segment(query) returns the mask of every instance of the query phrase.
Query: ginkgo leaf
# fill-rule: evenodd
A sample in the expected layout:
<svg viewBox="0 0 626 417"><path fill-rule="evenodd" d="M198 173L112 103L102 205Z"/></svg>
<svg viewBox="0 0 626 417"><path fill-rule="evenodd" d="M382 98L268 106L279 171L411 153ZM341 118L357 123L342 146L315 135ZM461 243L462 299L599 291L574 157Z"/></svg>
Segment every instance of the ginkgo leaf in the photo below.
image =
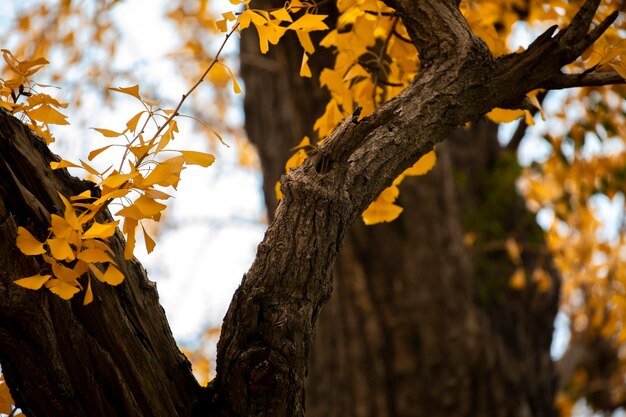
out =
<svg viewBox="0 0 626 417"><path fill-rule="evenodd" d="M146 190L145 195L150 198L153 199L158 199L165 200L171 198L171 195L161 191L157 190L151 188L151 189Z"/></svg>
<svg viewBox="0 0 626 417"><path fill-rule="evenodd" d="M280 21L284 21L293 22L293 20L289 12L284 8L280 8L280 9L270 12L270 14L278 20Z"/></svg>
<svg viewBox="0 0 626 417"><path fill-rule="evenodd" d="M114 263L114 261L104 250L97 248L90 248L78 253L77 257L82 260L88 263L94 263L99 262L97 263L109 262Z"/></svg>
<svg viewBox="0 0 626 417"><path fill-rule="evenodd" d="M45 286L53 293L65 300L71 299L76 293L80 291L78 287L73 286L63 281L56 279L51 279L46 282Z"/></svg>
<svg viewBox="0 0 626 417"><path fill-rule="evenodd" d="M103 195L99 198L93 203L96 207L102 204L106 201L112 199L124 197L129 193L132 191L129 189L116 189L114 190L109 192Z"/></svg>
<svg viewBox="0 0 626 417"><path fill-rule="evenodd" d="M46 251L43 246L43 243L34 238L32 234L26 229L20 226L17 231L18 234L16 244L19 249L23 253L27 255L36 255L45 253Z"/></svg>
<svg viewBox="0 0 626 417"><path fill-rule="evenodd" d="M68 260L70 261L75 259L74 252L70 246L66 238L50 238L52 239L47 239L46 243L50 249L50 252L53 257L58 260Z"/></svg>
<svg viewBox="0 0 626 417"><path fill-rule="evenodd" d="M300 72L299 75L302 77L312 78L312 73L308 64L308 56L305 52L303 55Z"/></svg>
<svg viewBox="0 0 626 417"><path fill-rule="evenodd" d="M285 167L285 171L288 172L293 169L301 165L307 157L307 155L305 151L301 149L300 150L290 157L290 158L286 163Z"/></svg>
<svg viewBox="0 0 626 417"><path fill-rule="evenodd" d="M171 158L158 164L150 174L143 180L142 184L145 186L149 186L156 184L166 187L169 186L176 188L180 178L180 174L183 169L184 158L182 155L177 157Z"/></svg>
<svg viewBox="0 0 626 417"><path fill-rule="evenodd" d="M203 167L207 167L213 164L215 158L213 155L206 153L194 151L179 151L183 156L186 163L192 165L198 165Z"/></svg>
<svg viewBox="0 0 626 417"><path fill-rule="evenodd" d="M100 128L90 128L98 132L104 136L107 137L111 138L118 137L123 135L123 133L117 132L112 130Z"/></svg>
<svg viewBox="0 0 626 417"><path fill-rule="evenodd" d="M88 264L82 261L78 261L73 268L69 268L61 264L53 259L48 259L50 266L51 264L52 272L54 277L74 286L78 286L77 278L78 278L88 270Z"/></svg>
<svg viewBox="0 0 626 417"><path fill-rule="evenodd" d="M315 48L311 40L309 33L304 31L296 31L296 34L298 38L300 43L305 51L306 52L310 54L314 53L315 52Z"/></svg>
<svg viewBox="0 0 626 417"><path fill-rule="evenodd" d="M381 202L391 203L395 202L399 195L399 190L397 186L393 185L382 191L377 200L383 201Z"/></svg>
<svg viewBox="0 0 626 417"><path fill-rule="evenodd" d="M291 24L286 28L293 30L301 30L309 31L325 30L329 27L322 21L328 16L322 15L307 13Z"/></svg>
<svg viewBox="0 0 626 417"><path fill-rule="evenodd" d="M63 202L65 206L64 217L68 224L73 228L78 231L82 231L82 227L75 213L74 207L72 205L69 200L68 200L61 193L57 193Z"/></svg>
<svg viewBox="0 0 626 417"><path fill-rule="evenodd" d="M37 274L32 276L16 280L14 283L25 288L33 290L37 290L41 288L44 284L46 282L51 278L51 275L45 275Z"/></svg>
<svg viewBox="0 0 626 417"><path fill-rule="evenodd" d="M225 68L229 75L233 83L233 90L235 94L239 94L243 92L242 91L237 81L235 76L228 66L219 61L217 63L224 67ZM221 141L221 136L220 139Z"/></svg>
<svg viewBox="0 0 626 417"><path fill-rule="evenodd" d="M496 123L506 123L511 122L524 116L524 110L512 110L506 109L496 108L489 112L486 116L491 120Z"/></svg>
<svg viewBox="0 0 626 417"><path fill-rule="evenodd" d="M111 264L110 263L107 269L103 276L103 281L111 285L118 285L124 281L124 276L116 267Z"/></svg>
<svg viewBox="0 0 626 417"><path fill-rule="evenodd" d="M167 207L166 205L158 202L150 198L145 195L142 195L135 201L133 205L137 207L144 215L146 217L151 217L159 213Z"/></svg>
<svg viewBox="0 0 626 417"><path fill-rule="evenodd" d="M431 151L424 155L410 168L404 171L404 175L414 176L418 176L423 175L430 171L434 167L436 163L436 155L435 151Z"/></svg>
<svg viewBox="0 0 626 417"><path fill-rule="evenodd" d="M123 231L126 236L127 240L124 252L124 257L127 261L132 258L136 240L135 232L138 225L138 220L130 218L125 218L124 220Z"/></svg>
<svg viewBox="0 0 626 417"><path fill-rule="evenodd" d="M93 300L93 294L91 286L91 279L88 279L88 282L84 297L83 304L84 306L90 304Z"/></svg>
<svg viewBox="0 0 626 417"><path fill-rule="evenodd" d="M142 224L141 226L142 228L144 239L146 250L149 255L154 249L155 245L156 245L154 240L150 237Z"/></svg>
<svg viewBox="0 0 626 417"><path fill-rule="evenodd" d="M101 153L113 146L117 146L113 144L112 145L108 145L94 150L90 152L88 156L88 160L92 160L96 157Z"/></svg>
<svg viewBox="0 0 626 417"><path fill-rule="evenodd" d="M116 229L119 222L115 221L108 223L101 224L103 223L94 222L91 226L81 237L81 239L96 239L94 238L105 239L111 237L115 232Z"/></svg>
<svg viewBox="0 0 626 417"><path fill-rule="evenodd" d="M275 192L276 198L278 201L282 200L283 196L281 189L281 184L278 180L275 185Z"/></svg>
<svg viewBox="0 0 626 417"><path fill-rule="evenodd" d="M85 162L82 160L80 160L81 166L89 173L97 177L104 175L104 172L108 171L108 169L101 173L90 165Z"/></svg>
<svg viewBox="0 0 626 417"><path fill-rule="evenodd" d="M43 104L33 110L28 111L28 116L32 119L41 122L45 124L50 124L67 125L70 123L66 120L66 116L61 113L49 105Z"/></svg>
<svg viewBox="0 0 626 417"><path fill-rule="evenodd" d="M91 190L87 190L75 196L71 196L69 200L74 201L88 199L92 198Z"/></svg>
<svg viewBox="0 0 626 417"><path fill-rule="evenodd" d="M50 162L50 166L53 170L65 168L70 167L80 168L80 166L69 161L65 160L62 160L58 162L54 161Z"/></svg>
<svg viewBox="0 0 626 417"><path fill-rule="evenodd" d="M102 180L98 185L113 188L118 188L123 184L139 175L137 172L125 174L122 174L114 172Z"/></svg>
<svg viewBox="0 0 626 417"><path fill-rule="evenodd" d="M109 88L110 90L118 92L125 94L130 95L140 100L141 100L141 98L139 92L139 88L138 84L130 87L123 87Z"/></svg>
<svg viewBox="0 0 626 417"><path fill-rule="evenodd" d="M403 208L391 203L388 203L377 199L363 212L362 216L363 220L366 225L371 225L384 222L389 222L394 220L403 212Z"/></svg>
<svg viewBox="0 0 626 417"><path fill-rule="evenodd" d="M304 149L313 145L310 144L310 139L308 136L304 136L302 140L294 147L289 150L294 151L300 149Z"/></svg>
<svg viewBox="0 0 626 417"><path fill-rule="evenodd" d="M138 123L145 111L140 111L134 116L126 123L127 128L130 132L135 133L137 126Z"/></svg>
<svg viewBox="0 0 626 417"><path fill-rule="evenodd" d="M51 218L51 225L50 229L53 233L55 237L65 238L69 237L71 233L75 231L67 222L64 218L52 213Z"/></svg>

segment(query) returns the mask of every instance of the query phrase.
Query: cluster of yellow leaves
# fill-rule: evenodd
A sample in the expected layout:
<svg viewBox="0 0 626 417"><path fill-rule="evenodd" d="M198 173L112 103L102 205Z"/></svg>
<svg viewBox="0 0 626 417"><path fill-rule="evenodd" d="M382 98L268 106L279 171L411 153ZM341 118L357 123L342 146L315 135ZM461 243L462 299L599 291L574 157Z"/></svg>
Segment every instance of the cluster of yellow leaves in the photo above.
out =
<svg viewBox="0 0 626 417"><path fill-rule="evenodd" d="M245 8L241 13L227 12L222 14L223 19L217 21L216 26L222 32L227 32L229 28L229 22L233 22L238 25L241 30L248 29L252 24L258 32L260 51L265 54L269 49L269 44L276 45L288 30L295 32L304 50L300 73L303 77L312 77L308 62L309 55L316 51L310 36L310 32L324 30L329 27L322 21L328 16L312 13L316 8L316 3L297 0L292 0L286 3L284 7L271 11L252 9L247 8L250 0L229 0L234 4L244 4ZM305 11L301 16L294 20L293 14Z"/></svg>
<svg viewBox="0 0 626 417"><path fill-rule="evenodd" d="M31 76L49 63L43 56L32 60L19 61L9 50L2 49L3 57L6 64L3 78L0 78L0 106L11 113L17 115L22 115L22 119L33 131L46 140L49 145L54 139L49 129L50 124L68 125L66 118L58 109L67 107L67 104L63 103L44 93L39 93L34 89L38 86L43 87L47 86L35 84L30 81Z"/></svg>
<svg viewBox="0 0 626 417"><path fill-rule="evenodd" d="M98 128L94 129L108 140L122 137L124 144L113 143L92 151L88 156L89 162L112 147L124 147L124 154L118 168L109 167L103 171L99 171L88 163L82 160L77 164L64 160L50 164L53 169L72 167L81 168L97 179L103 195L96 198L88 191L72 198L72 202L61 196L65 209L63 217L52 214L50 235L45 242L37 241L25 228L20 228L17 243L21 251L28 255L41 255L50 266L50 271L16 281L18 285L32 289L39 289L42 285L66 300L83 288L77 279L87 273L88 279L84 301L86 305L94 299L91 289L91 277L112 285L119 285L125 278L111 257L106 242L115 232L118 222L97 223L94 218L115 199L121 199L122 208L114 214L123 218L122 230L126 237L125 259L132 257L136 241L136 230L141 227L147 252L154 250L155 242L148 234L143 221L159 221L166 206L163 202L172 196L158 188L177 187L182 170L188 165L210 166L215 159L212 155L195 151L167 149L168 144L174 139L179 127L174 119L175 111L157 107L158 103L143 99L140 95L138 86L111 89L137 99L144 108L127 121L125 129L121 132ZM154 122L159 127L152 137L143 137L150 122ZM175 155L165 157L169 152ZM165 121L159 126L159 120Z"/></svg>
<svg viewBox="0 0 626 417"><path fill-rule="evenodd" d="M49 80L55 84L63 82L65 88L69 89L67 96L72 98L71 104L73 109L79 107L86 91L92 86L111 85L118 74L114 66L110 64L111 58L115 56L120 37L116 27L113 23L113 11L117 5L122 4L121 0L100 0L96 1L37 1L25 3L13 2L11 9L16 13L0 30L0 36L3 40L4 47L8 47L16 56L25 57L56 57L46 70Z"/></svg>
<svg viewBox="0 0 626 417"><path fill-rule="evenodd" d="M398 16L394 15L394 11L382 2L375 0L342 0L336 3L340 13L337 26L326 35L319 45L335 49L336 58L333 68L325 68L320 75L320 84L328 89L331 97L324 114L316 121L314 129L322 140L328 136L340 122L358 107L362 108L360 117L364 117L372 113L376 107L401 92L410 82L417 73L419 64L417 52ZM398 217L402 211L401 207L395 204L399 194L398 186L406 176L423 175L433 167L437 159L433 150L423 157L396 179L392 185L382 192L363 214L363 220L367 225L391 221ZM308 151L314 148L309 143L309 138L305 138L296 148L297 152L288 160L285 167L287 172L298 166L306 159ZM277 198L282 198L278 182L276 189ZM309 72L300 75L311 76ZM301 41L306 50L305 42Z"/></svg>
<svg viewBox="0 0 626 417"><path fill-rule="evenodd" d="M42 241L36 238L26 228L18 227L17 247L26 255L40 256L46 264L38 274L16 280L15 283L25 288L36 290L44 287L64 299L70 299L81 290L85 290L84 305L93 301L91 278L113 285L119 285L124 278L106 242L115 232L119 221L97 220L97 216L116 199L123 207L115 214L123 218L122 230L126 237L125 258L131 259L135 245L137 228L141 227L147 252L154 250L155 243L146 230L145 221L158 222L166 206L163 202L172 196L161 189L177 187L182 170L189 165L210 166L214 161L213 155L201 152L167 148L178 132L176 118L178 109L163 109L155 102L143 99L139 93L139 86L130 87L111 88L116 92L131 96L140 102L142 109L127 121L125 128L122 132L99 128L94 129L109 141L120 138L122 143L111 143L90 152L88 158L89 162L111 148L123 148L123 157L116 170L112 165L101 171L82 159L79 164L64 160L51 163L51 169L80 168L97 181L102 194L94 197L89 190L69 198L59 195L64 207L59 211L62 215L52 214L48 236ZM54 108L65 106L46 94L34 94L30 77L48 62L42 57L31 61L19 61L8 50L3 50L5 60L13 76L0 84L0 105L13 113L20 112L26 116L35 132L52 140L46 126L51 123L66 124L65 117ZM146 136L151 122L156 126L153 136ZM22 95L27 97L27 104L17 102ZM86 277L82 284L78 279L82 277Z"/></svg>

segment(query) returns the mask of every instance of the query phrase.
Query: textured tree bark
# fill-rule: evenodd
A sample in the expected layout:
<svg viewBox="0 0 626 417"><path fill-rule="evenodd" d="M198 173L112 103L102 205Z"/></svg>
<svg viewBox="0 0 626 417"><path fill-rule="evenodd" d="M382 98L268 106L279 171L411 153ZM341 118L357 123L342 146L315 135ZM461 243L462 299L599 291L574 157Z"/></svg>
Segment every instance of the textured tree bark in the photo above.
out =
<svg viewBox="0 0 626 417"><path fill-rule="evenodd" d="M405 180L401 194L402 216L392 224L367 227L357 222L346 236L334 270L334 292L328 304L321 312L311 356L307 386L307 416L327 416L554 415L555 375L549 351L558 299L558 282L554 279L550 289L541 291L534 283L522 291L512 290L507 283L515 268L501 244L508 238L515 238L521 247L534 248L523 256L526 275L531 278L535 266L550 269L549 260L532 253L545 251L541 233L516 192L514 182L518 169L515 157L499 147L496 127L483 121L453 134L449 142L438 148L440 160L434 171L423 178ZM274 185L283 171L289 151L305 134L314 137L311 127L326 105L326 97L317 93L307 97L306 107L294 107L305 93L319 91L316 74L332 59L328 50L317 51L310 64L315 76L309 81L297 76L301 53L298 42L283 42L262 59L271 60L271 72L259 67L250 56L259 55L255 34L247 31L242 38L242 73L246 86L246 130L258 149L262 160L266 201L269 214L275 209ZM474 233L484 245L500 242L495 250L465 247L464 233ZM335 10L323 10L334 17Z"/></svg>
<svg viewBox="0 0 626 417"><path fill-rule="evenodd" d="M48 167L51 161L57 160L44 143L17 120L2 110L0 114L0 364L17 404L29 417L46 416L181 416L189 415L200 393L200 387L191 372L189 363L176 346L159 302L155 284L148 280L145 271L136 260L123 261L123 237L118 233L112 241L115 257L126 277L125 282L116 288L93 281L95 301L83 307L81 297L75 297L70 303L62 300L48 291L31 292L12 283L16 279L36 274L41 266L35 258L22 255L15 245L17 226L26 227L43 241L46 236L50 213L56 213L63 206L57 194L74 195L89 188L96 192L92 183L79 181L64 170L53 171Z"/></svg>

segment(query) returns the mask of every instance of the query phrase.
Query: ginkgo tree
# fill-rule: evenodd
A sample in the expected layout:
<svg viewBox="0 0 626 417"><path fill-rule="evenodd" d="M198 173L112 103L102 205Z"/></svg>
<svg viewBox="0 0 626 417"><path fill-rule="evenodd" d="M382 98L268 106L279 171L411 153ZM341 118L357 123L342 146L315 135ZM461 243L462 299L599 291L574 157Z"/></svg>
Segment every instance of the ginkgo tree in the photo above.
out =
<svg viewBox="0 0 626 417"><path fill-rule="evenodd" d="M111 139L127 135L126 151L117 171L93 172L102 188L70 178L61 168L73 165L92 170L90 164L56 160L28 131L4 113L1 122L3 166L2 207L4 241L1 250L7 282L0 303L3 320L0 360L18 405L31 415L302 415L304 411L304 376L316 318L331 289L331 270L348 227L362 215L366 223L394 220L402 211L395 203L403 177L426 173L436 161L432 148L466 125L476 124L486 114L497 120L520 115L497 109L518 110L531 123L529 111L540 110L536 91L621 83L619 44L599 40L619 16L612 8L593 0L580 5L563 4L561 31L552 25L525 50L507 54L490 26L475 20L475 9L457 1L418 2L342 2L336 30L327 34L326 45L340 48L334 68L320 81L331 90L331 102L315 126L318 141L303 140L279 187L281 201L255 261L234 298L225 320L218 350L216 379L201 390L173 341L152 286L139 265L131 257L135 230L143 219L157 220L168 195L152 186L175 186L184 163L209 166L213 161L210 155L174 150L179 155L163 160L153 156L165 151L176 130L175 120L188 92L175 110L162 109L141 97L136 87L116 89L137 98L147 110L130 118L124 133L103 128L98 131ZM255 26L261 53L292 30L301 46L300 76L312 76L308 57L315 49L308 32L327 29L316 3L292 2L274 9L227 12L214 25L223 32ZM23 115L34 127L61 121L57 108L63 105L27 89L28 106L17 108L7 99L6 109ZM498 400L498 414L553 413L553 390L547 389L536 398L513 398L507 402L491 392ZM599 59L577 73L561 72L597 42L602 46ZM113 198L124 198L135 193L118 214L124 218L125 245L106 209ZM53 295L22 290L43 286L67 299L82 285L87 287L83 302L69 304ZM145 121L160 116L154 135L146 137L136 128L143 115ZM19 74L36 69L44 60L20 61L7 53ZM513 239L503 245L514 266L522 264L522 253ZM462 310L473 332L467 341L480 334L475 326L482 321L476 310ZM16 105L27 80L3 91ZM489 358L483 371L488 374L503 358ZM502 369L504 382L523 380L523 373L511 377ZM520 289L520 273L515 272L512 287ZM535 264L538 278L544 270L544 260ZM451 402L461 408L472 407L470 401ZM491 407L481 402L478 415ZM454 387L459 382L454 380L439 382ZM97 302L82 307L96 294ZM107 149L93 150L90 158ZM382 53L371 53L380 44ZM65 292L59 285L75 288ZM53 274L40 272L49 267Z"/></svg>

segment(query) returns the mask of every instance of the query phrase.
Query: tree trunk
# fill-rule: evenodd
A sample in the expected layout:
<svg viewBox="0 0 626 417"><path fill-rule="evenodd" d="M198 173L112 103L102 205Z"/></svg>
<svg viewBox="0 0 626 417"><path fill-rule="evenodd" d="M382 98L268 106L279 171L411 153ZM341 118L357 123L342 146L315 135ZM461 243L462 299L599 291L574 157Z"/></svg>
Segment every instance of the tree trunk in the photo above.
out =
<svg viewBox="0 0 626 417"><path fill-rule="evenodd" d="M521 246L544 247L540 230L516 193L514 182L519 169L515 157L499 147L496 126L481 120L470 129L457 131L450 140L437 149L439 160L435 169L425 177L406 179L401 188L400 203L406 210L394 223L367 227L359 221L348 232L334 270L334 294L321 313L311 355L307 385L307 415L311 417L354 416L425 416L454 415L497 416L554 415L554 374L549 352L558 295L558 284L542 294L534 284L521 291L509 289L508 282L515 269L502 244L508 238L515 238ZM241 73L246 85L246 131L261 155L266 203L270 216L277 205L273 187L283 172L290 150L304 135L315 137L311 126L323 111L328 100L317 83L317 74L333 61L329 50L318 50L310 62L314 78L305 79L298 76L301 48L295 39L289 39L260 56L254 32L243 33ZM482 251L480 247L468 248L464 243L465 233L474 233L482 246L499 243L493 251ZM538 261L544 267L548 260L524 254L526 275L530 277ZM254 63L261 59L272 62L262 68ZM323 10L334 17L335 10Z"/></svg>

